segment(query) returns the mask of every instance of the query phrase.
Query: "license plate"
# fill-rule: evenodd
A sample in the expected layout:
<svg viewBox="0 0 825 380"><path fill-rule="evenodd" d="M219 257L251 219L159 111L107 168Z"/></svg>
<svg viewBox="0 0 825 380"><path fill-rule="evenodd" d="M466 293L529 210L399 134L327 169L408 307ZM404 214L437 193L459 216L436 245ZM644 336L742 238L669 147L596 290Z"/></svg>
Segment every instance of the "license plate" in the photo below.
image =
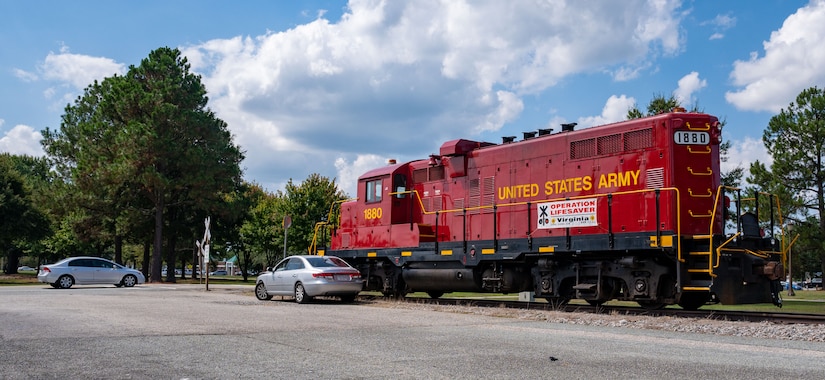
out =
<svg viewBox="0 0 825 380"><path fill-rule="evenodd" d="M348 275L334 275L334 279L337 281L350 281L351 279L352 278Z"/></svg>

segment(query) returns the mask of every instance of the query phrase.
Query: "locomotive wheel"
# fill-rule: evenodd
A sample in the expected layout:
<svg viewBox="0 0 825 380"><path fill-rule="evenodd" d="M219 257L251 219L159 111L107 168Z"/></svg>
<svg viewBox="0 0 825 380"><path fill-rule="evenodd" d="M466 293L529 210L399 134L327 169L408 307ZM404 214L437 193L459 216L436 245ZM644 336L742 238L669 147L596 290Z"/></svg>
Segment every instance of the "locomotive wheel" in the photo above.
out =
<svg viewBox="0 0 825 380"><path fill-rule="evenodd" d="M709 293L682 293L678 303L679 306L686 310L694 311L705 304L709 301Z"/></svg>
<svg viewBox="0 0 825 380"><path fill-rule="evenodd" d="M637 301L638 304L642 307L648 310L659 310L665 308L666 304L667 303L655 301Z"/></svg>
<svg viewBox="0 0 825 380"><path fill-rule="evenodd" d="M428 291L427 294L433 299L437 299L443 296L444 292L442 291Z"/></svg>
<svg viewBox="0 0 825 380"><path fill-rule="evenodd" d="M381 293L386 297L397 299L403 299L406 295L408 293L408 289L405 282L403 280L399 279L395 285L397 285L393 288L386 289Z"/></svg>

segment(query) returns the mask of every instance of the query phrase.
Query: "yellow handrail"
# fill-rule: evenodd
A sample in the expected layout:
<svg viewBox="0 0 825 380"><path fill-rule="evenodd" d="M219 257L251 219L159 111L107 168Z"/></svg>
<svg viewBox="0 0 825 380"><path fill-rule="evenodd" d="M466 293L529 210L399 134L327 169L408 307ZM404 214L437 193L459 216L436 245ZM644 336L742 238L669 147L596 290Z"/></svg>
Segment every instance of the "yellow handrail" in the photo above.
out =
<svg viewBox="0 0 825 380"><path fill-rule="evenodd" d="M717 248L717 257L715 266L712 260L712 255L707 255L710 257L709 268L716 269L719 267L721 260L721 251L723 247L732 241L742 233L738 232L723 243ZM717 276L711 272L712 278Z"/></svg>
<svg viewBox="0 0 825 380"><path fill-rule="evenodd" d="M333 211L336 205L339 205L345 202L357 200L359 198L350 198L336 201L331 204L329 211L327 215L327 221L318 222L315 224L313 238L309 247L308 248L308 253L313 254L317 251L317 243L318 231L321 226L330 224L329 222L333 220Z"/></svg>
<svg viewBox="0 0 825 380"><path fill-rule="evenodd" d="M714 207L712 213L710 227L710 236L713 236L713 230L715 223L715 218L717 214L717 209L721 199L722 190L725 189L733 191L741 190L739 188L721 185L717 189L716 195L714 199ZM780 245L781 249L780 254L782 262L786 264L787 258L787 253L790 248L790 244L786 249L786 234L783 227L780 227L781 233ZM781 206L779 198L777 195L759 191L758 194L766 195L775 199L776 205L777 216L779 219L779 226L783 225ZM717 259L721 256L721 248L737 236L741 235L741 232L737 231L737 233L730 239L721 245L717 250ZM759 257L767 257L763 254L759 254L753 251L747 250L742 250L747 253ZM757 198L742 198L738 201L755 201ZM712 254L712 247L710 247L708 253L708 254ZM718 260L714 268L718 268L719 262Z"/></svg>
<svg viewBox="0 0 825 380"><path fill-rule="evenodd" d="M527 205L528 203L533 204L539 202L550 202L559 201L611 196L626 195L638 193L646 193L658 191L672 191L676 193L676 217L677 257L680 262L685 262L682 257L681 242L681 204L680 189L673 187L666 187L667 188L633 190L603 194L594 194L560 198L551 198L534 201L529 201L497 204L493 205L486 205L457 209L446 209L435 211L428 211L426 210L421 197L417 190L409 190L391 193L388 195L409 194L414 194L421 208L423 214L428 215L439 213L445 213L460 212L493 208L496 207L509 207Z"/></svg>

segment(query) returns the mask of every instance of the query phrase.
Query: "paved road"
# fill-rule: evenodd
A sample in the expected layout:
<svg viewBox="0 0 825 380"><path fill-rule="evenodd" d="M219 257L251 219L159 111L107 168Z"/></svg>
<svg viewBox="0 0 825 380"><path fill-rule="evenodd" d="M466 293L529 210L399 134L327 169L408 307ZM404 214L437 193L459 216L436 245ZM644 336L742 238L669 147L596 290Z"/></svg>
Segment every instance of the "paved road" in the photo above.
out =
<svg viewBox="0 0 825 380"><path fill-rule="evenodd" d="M199 286L170 284L126 288L79 286L65 291L42 286L0 287L0 378L9 379L260 379L267 378L312 379L584 379L607 378L638 379L686 378L697 379L820 379L825 373L825 344L807 343L562 324L441 312L385 308L367 304L342 304L328 300L302 306L289 301L256 301L249 286L242 289L212 285L208 293Z"/></svg>

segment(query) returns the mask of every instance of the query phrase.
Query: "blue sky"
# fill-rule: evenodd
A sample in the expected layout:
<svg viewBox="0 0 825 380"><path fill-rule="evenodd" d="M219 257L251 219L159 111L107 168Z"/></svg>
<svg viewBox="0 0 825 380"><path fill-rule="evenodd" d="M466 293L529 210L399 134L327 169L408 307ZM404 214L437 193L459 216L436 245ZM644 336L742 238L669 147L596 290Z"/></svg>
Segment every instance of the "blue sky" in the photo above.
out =
<svg viewBox="0 0 825 380"><path fill-rule="evenodd" d="M825 84L825 0L701 1L652 0L598 1L389 1L229 1L147 0L138 2L85 0L81 1L8 1L0 3L0 152L42 155L40 131L47 128L57 129L64 109L93 81L124 72L157 48L165 46L181 48L207 88L210 108L228 124L236 142L245 152L244 177L273 191L281 189L287 180L301 181L314 172L334 179L351 195L358 175L393 158L403 162L436 153L444 141L459 138L496 142L505 136L576 121L580 128L622 120L633 103L643 110L654 95L675 95L687 106L694 105L727 121L723 137L734 142L727 169L759 160L770 163L760 139L769 120L806 88Z"/></svg>

